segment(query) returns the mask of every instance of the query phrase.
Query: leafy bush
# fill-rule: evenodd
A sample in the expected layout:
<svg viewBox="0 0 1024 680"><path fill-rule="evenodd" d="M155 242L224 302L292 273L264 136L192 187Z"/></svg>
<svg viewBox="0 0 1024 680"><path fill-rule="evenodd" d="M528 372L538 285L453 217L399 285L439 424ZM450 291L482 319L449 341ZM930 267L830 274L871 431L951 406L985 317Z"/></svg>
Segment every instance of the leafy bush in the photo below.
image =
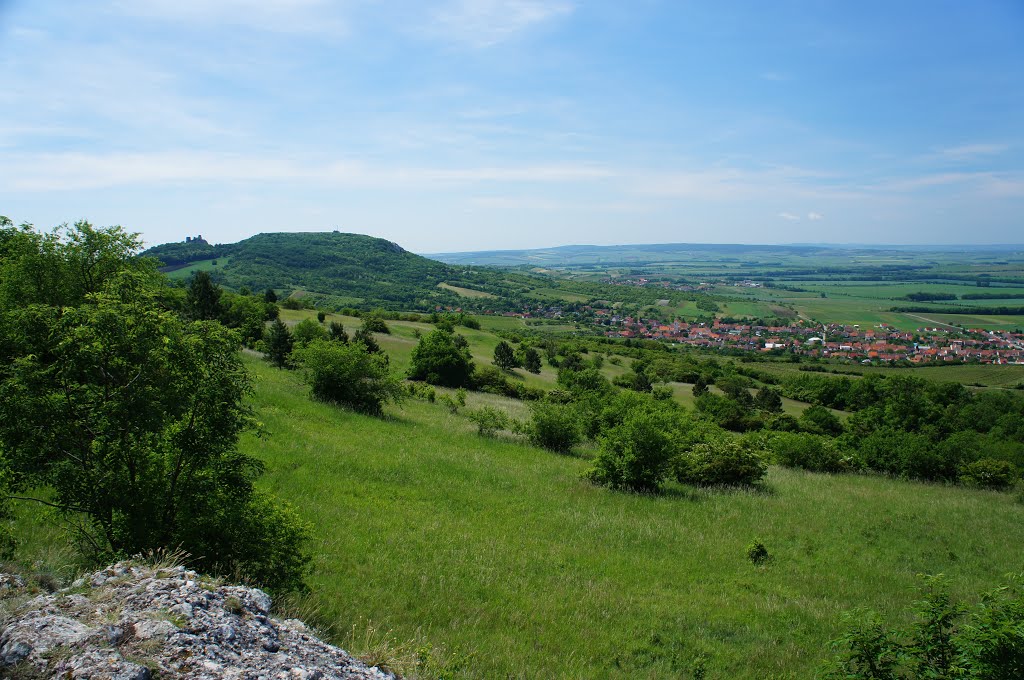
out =
<svg viewBox="0 0 1024 680"><path fill-rule="evenodd" d="M329 335L322 325L315 321L311 318L307 318L296 324L291 330L294 343L297 347L304 347L312 342L326 338Z"/></svg>
<svg viewBox="0 0 1024 680"><path fill-rule="evenodd" d="M999 490L1005 490L1013 487L1022 478L1019 471L1011 462L989 458L983 458L963 466L960 471L960 480L964 485L979 488Z"/></svg>
<svg viewBox="0 0 1024 680"><path fill-rule="evenodd" d="M828 409L822 406L816 405L812 405L806 409L800 417L798 421L802 430L814 434L825 434L835 436L843 433L843 426L840 420Z"/></svg>
<svg viewBox="0 0 1024 680"><path fill-rule="evenodd" d="M762 541L755 540L746 547L746 554L749 560L754 564L759 566L771 561L771 556L768 550Z"/></svg>
<svg viewBox="0 0 1024 680"><path fill-rule="evenodd" d="M1024 677L1024 595L1021 576L1014 577L1010 583L986 594L975 608L970 609L952 600L941 576L924 576L923 599L915 604L915 621L906 629L889 629L874 612L859 610L846 617L848 630L832 643L837 655L824 667L823 677L835 680L864 680L886 678L895 680L923 678L964 678L972 680L1011 680Z"/></svg>
<svg viewBox="0 0 1024 680"><path fill-rule="evenodd" d="M423 380L431 384L453 387L461 387L469 384L473 373L474 365L465 339L447 330L439 328L421 337L417 345L412 351L411 364L408 375L412 380Z"/></svg>
<svg viewBox="0 0 1024 680"><path fill-rule="evenodd" d="M368 352L360 343L345 344L321 339L313 342L304 348L297 350L296 356L303 369L304 380L310 385L313 396L319 400L344 405L357 411L380 416L384 403L400 401L404 394L400 381L390 374L387 361L383 355Z"/></svg>
<svg viewBox="0 0 1024 680"><path fill-rule="evenodd" d="M607 430L601 438L601 450L587 476L594 482L614 488L642 492L658 491L668 471L670 463L678 453L678 446L671 417L664 411L637 408L628 413L622 422Z"/></svg>
<svg viewBox="0 0 1024 680"><path fill-rule="evenodd" d="M505 412L489 406L485 406L477 410L466 411L466 417L478 426L478 435L489 437L493 436L499 431L511 428L511 420Z"/></svg>
<svg viewBox="0 0 1024 680"><path fill-rule="evenodd" d="M409 382L405 384L405 388L410 397L426 399L430 403L434 403L437 397L435 388L425 384L414 382Z"/></svg>
<svg viewBox="0 0 1024 680"><path fill-rule="evenodd" d="M763 458L759 453L732 440L716 440L697 444L674 460L673 465L676 477L682 483L704 486L724 485L728 486L751 485L761 480L767 471L767 466Z"/></svg>
<svg viewBox="0 0 1024 680"><path fill-rule="evenodd" d="M344 343L349 342L349 337L343 325L339 322L335 321L331 321L328 328L329 338L333 341Z"/></svg>
<svg viewBox="0 0 1024 680"><path fill-rule="evenodd" d="M527 436L532 444L560 453L567 453L582 440L582 436L576 412L571 405L546 402L536 402L532 407L532 417L530 422L526 427Z"/></svg>
<svg viewBox="0 0 1024 680"><path fill-rule="evenodd" d="M805 433L796 433L778 432L769 437L767 441L773 462L783 466L799 468L817 472L835 473L852 471L858 467L854 459L842 453L833 440L827 437Z"/></svg>
<svg viewBox="0 0 1024 680"><path fill-rule="evenodd" d="M766 411L770 413L781 413L783 405L781 396L776 388L766 386L761 388L757 393L754 399L754 407L760 410Z"/></svg>
<svg viewBox="0 0 1024 680"><path fill-rule="evenodd" d="M706 392L696 398L695 405L698 412L722 428L734 431L741 432L760 427L761 421L754 416L748 407L735 400L712 393Z"/></svg>
<svg viewBox="0 0 1024 680"><path fill-rule="evenodd" d="M6 255L0 259L0 448L12 474L13 491L50 486L58 512L68 519L96 561L164 548L180 548L194 555L197 567L222 573L242 572L279 591L299 586L308 563L305 526L278 503L257 491L254 483L263 470L263 463L236 450L239 435L256 424L244 400L251 387L238 353L239 337L216 321L186 322L158 302L159 286L150 261L132 257L139 241L116 227L101 231L79 222L65 239L0 229ZM82 260L94 262L93 276L81 280ZM31 279L23 278L25 263L43 264ZM46 289L30 287L41 276L53 277ZM14 299L4 292L19 285L21 293Z"/></svg>
<svg viewBox="0 0 1024 680"><path fill-rule="evenodd" d="M381 316L377 313L368 313L363 315L362 320L362 329L366 332L370 332L386 334L390 334L390 330Z"/></svg>
<svg viewBox="0 0 1024 680"><path fill-rule="evenodd" d="M313 309L313 303L311 299L303 297L289 297L279 303L281 307L291 310Z"/></svg>

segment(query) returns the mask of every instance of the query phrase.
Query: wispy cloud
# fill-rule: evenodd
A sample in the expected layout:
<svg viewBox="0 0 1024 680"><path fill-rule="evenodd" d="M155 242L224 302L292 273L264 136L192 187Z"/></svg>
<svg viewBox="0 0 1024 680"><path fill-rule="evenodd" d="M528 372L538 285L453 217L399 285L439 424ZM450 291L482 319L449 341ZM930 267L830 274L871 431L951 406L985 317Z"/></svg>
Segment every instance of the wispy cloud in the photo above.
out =
<svg viewBox="0 0 1024 680"><path fill-rule="evenodd" d="M423 28L423 33L432 37L445 39L477 48L489 47L510 39L530 28L570 14L575 9L571 2L556 0L453 0L433 13L430 23Z"/></svg>
<svg viewBox="0 0 1024 680"><path fill-rule="evenodd" d="M610 171L596 165L547 164L500 167L465 167L457 168L372 165L356 161L321 159L290 159L205 152L165 152L161 153L111 153L107 154L63 153L35 155L9 155L0 169L0 184L17 191L60 191L146 185L155 186L216 182L231 183L262 182L299 182L329 186L374 187L467 185L502 182L540 184L598 180L612 176Z"/></svg>
<svg viewBox="0 0 1024 680"><path fill-rule="evenodd" d="M337 10L339 5L344 7L345 3L333 3L326 0L115 0L113 4L115 10L131 16L155 19L176 21L196 27L240 26L274 32L344 33L348 31L348 24Z"/></svg>
<svg viewBox="0 0 1024 680"><path fill-rule="evenodd" d="M975 143L943 148L938 151L939 156L950 159L963 160L971 159L981 157L997 155L1005 152L1011 148L1009 144L987 143Z"/></svg>
<svg viewBox="0 0 1024 680"><path fill-rule="evenodd" d="M820 213L811 211L807 215L807 219L812 221L816 221L824 219L824 215Z"/></svg>
<svg viewBox="0 0 1024 680"><path fill-rule="evenodd" d="M777 215L781 218L788 221L798 221L801 219L798 215L788 212L782 212Z"/></svg>
<svg viewBox="0 0 1024 680"><path fill-rule="evenodd" d="M859 190L830 173L785 166L754 169L734 167L712 167L707 169L674 171L654 174L644 171L633 172L635 177L642 178L638 183L637 193L668 197L722 200L764 198L784 196L808 198L853 198L860 194Z"/></svg>

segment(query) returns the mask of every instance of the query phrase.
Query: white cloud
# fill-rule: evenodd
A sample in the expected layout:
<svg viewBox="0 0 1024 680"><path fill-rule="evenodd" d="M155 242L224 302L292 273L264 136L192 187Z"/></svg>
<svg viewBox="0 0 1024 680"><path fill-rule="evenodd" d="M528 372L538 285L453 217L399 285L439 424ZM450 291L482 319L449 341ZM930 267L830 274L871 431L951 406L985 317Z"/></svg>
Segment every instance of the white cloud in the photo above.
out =
<svg viewBox="0 0 1024 680"><path fill-rule="evenodd" d="M807 215L807 219L812 221L816 221L824 219L824 215L820 213L811 211Z"/></svg>
<svg viewBox="0 0 1024 680"><path fill-rule="evenodd" d="M478 48L484 48L503 42L532 27L570 14L574 8L572 3L558 0L453 0L433 14L431 23L423 29L423 33L432 37L446 39Z"/></svg>
<svg viewBox="0 0 1024 680"><path fill-rule="evenodd" d="M846 199L859 197L862 192L827 173L799 168L782 166L765 169L750 169L731 167L714 167L704 170L677 171L654 174L642 170L633 173L640 181L637 189L638 193L669 197L722 200L765 198L777 199L781 197L821 200L826 199Z"/></svg>
<svg viewBox="0 0 1024 680"><path fill-rule="evenodd" d="M967 144L939 149L938 153L943 157L960 160L964 160L981 156L990 156L1000 154L1008 150L1010 146L1006 144L984 143L977 143L973 144Z"/></svg>
<svg viewBox="0 0 1024 680"><path fill-rule="evenodd" d="M539 184L599 180L612 176L610 171L596 165L548 164L501 167L471 167L455 168L400 166L375 166L353 161L333 161L322 159L288 159L207 152L175 151L152 153L111 153L105 154L65 153L8 155L0 169L0 185L16 191L59 191L145 185L153 186L215 182L235 183L256 182L299 182L332 186L370 187L421 186L453 186L500 182Z"/></svg>
<svg viewBox="0 0 1024 680"><path fill-rule="evenodd" d="M797 221L801 219L799 216L788 212L783 212L778 214L778 217L790 221Z"/></svg>
<svg viewBox="0 0 1024 680"><path fill-rule="evenodd" d="M201 27L213 27L227 25L241 26L275 32L301 32L330 33L347 32L347 24L335 10L338 4L323 0L115 0L114 6L123 13L139 17L175 21Z"/></svg>

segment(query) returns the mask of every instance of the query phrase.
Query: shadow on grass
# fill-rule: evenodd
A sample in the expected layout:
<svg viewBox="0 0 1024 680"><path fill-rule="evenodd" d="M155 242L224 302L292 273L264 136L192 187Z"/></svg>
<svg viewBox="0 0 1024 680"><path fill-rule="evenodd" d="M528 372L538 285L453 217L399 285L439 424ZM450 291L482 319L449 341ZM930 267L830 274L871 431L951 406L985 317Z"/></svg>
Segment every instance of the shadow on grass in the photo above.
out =
<svg viewBox="0 0 1024 680"><path fill-rule="evenodd" d="M675 483L664 488L660 495L669 497L680 498L696 501L704 500L712 496L723 496L748 495L766 497L774 497L777 493L775 487L766 483L759 484L694 486Z"/></svg>

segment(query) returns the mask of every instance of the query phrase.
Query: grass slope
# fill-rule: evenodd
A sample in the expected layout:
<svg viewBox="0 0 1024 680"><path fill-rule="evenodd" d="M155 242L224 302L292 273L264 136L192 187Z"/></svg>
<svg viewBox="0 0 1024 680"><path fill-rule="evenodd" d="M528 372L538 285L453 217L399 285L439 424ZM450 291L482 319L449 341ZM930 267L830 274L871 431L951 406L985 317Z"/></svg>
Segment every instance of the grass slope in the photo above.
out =
<svg viewBox="0 0 1024 680"><path fill-rule="evenodd" d="M316 572L312 583L323 615L347 625L368 620L402 640L417 640L442 651L450 666L444 677L685 677L703 659L710 678L809 678L839 628L840 612L865 604L893 616L915 598L916 573L945 572L960 593L972 598L1021 566L1018 546L1024 538L1024 506L1005 495L864 476L824 476L773 468L766 493L673 489L659 497L622 494L591 486L580 478L587 461L550 454L516 441L480 439L466 419L424 402L410 402L381 421L310 401L295 375L247 357L257 382L253 405L271 436L244 438L242 448L268 462L264 484L292 502L315 527ZM761 538L775 558L766 568L755 567L745 557L745 545Z"/></svg>

